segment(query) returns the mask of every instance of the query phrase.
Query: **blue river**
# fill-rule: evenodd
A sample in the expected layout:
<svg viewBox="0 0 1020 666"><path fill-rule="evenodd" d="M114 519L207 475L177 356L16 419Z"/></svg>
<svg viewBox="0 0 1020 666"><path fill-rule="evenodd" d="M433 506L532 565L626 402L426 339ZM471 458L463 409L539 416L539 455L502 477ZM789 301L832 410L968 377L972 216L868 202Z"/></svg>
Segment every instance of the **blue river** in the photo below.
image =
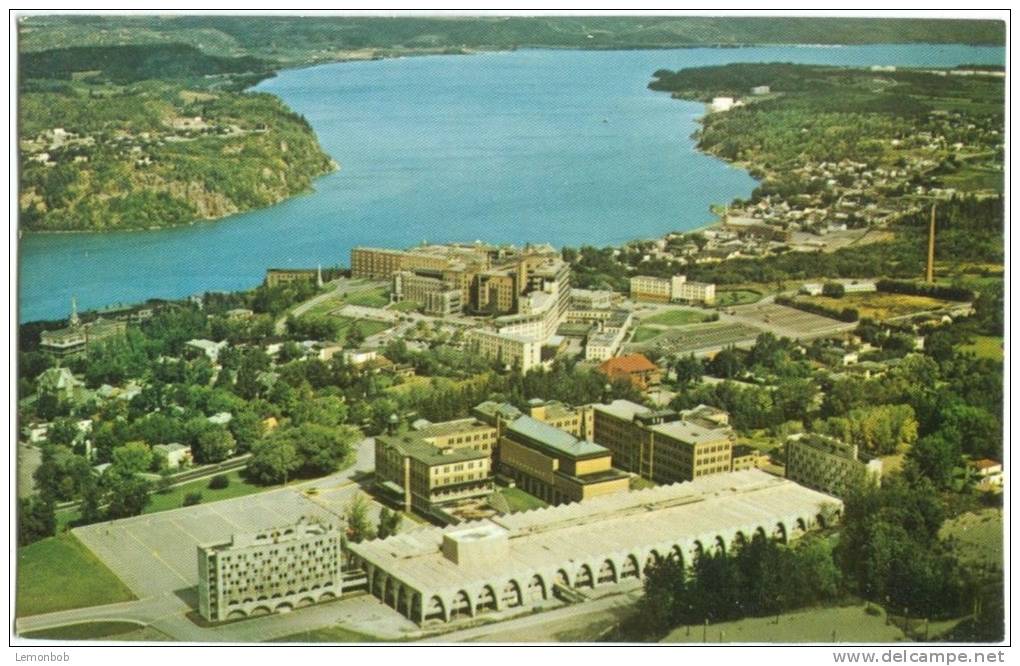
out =
<svg viewBox="0 0 1020 666"><path fill-rule="evenodd" d="M342 168L315 181L314 190L271 207L220 220L165 230L95 234L26 234L19 244L19 322L66 317L72 295L83 310L156 297L176 298L207 291L251 288L260 282L267 267L348 265L351 246L405 247L425 241L549 242L557 246L604 245L694 228L713 221L708 206L749 195L757 183L745 172L697 152L691 136L704 107L646 89L653 71L736 62L791 62L846 65L950 66L966 63L1004 63L1002 47L912 45L767 47L624 51L527 50L460 56L439 56L332 64L285 71L255 88L278 96L311 123L324 149Z"/></svg>

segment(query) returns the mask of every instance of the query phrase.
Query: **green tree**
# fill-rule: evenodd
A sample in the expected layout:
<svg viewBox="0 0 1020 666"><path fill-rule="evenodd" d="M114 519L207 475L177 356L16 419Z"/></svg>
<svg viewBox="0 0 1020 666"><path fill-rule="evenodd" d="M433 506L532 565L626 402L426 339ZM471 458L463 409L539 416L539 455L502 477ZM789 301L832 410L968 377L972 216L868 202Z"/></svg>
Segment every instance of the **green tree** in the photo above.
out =
<svg viewBox="0 0 1020 666"><path fill-rule="evenodd" d="M126 475L131 475L149 471L153 460L153 455L149 446L143 442L129 442L113 450L112 463L117 472Z"/></svg>
<svg viewBox="0 0 1020 666"><path fill-rule="evenodd" d="M142 478L134 475L125 475L114 474L108 475L109 481L109 503L107 509L107 516L111 519L116 519L140 515L149 504L151 488L149 482Z"/></svg>
<svg viewBox="0 0 1020 666"><path fill-rule="evenodd" d="M678 387L684 389L700 381L704 371L704 365L700 360L695 358L693 354L678 358L674 366L674 370L676 374Z"/></svg>
<svg viewBox="0 0 1020 666"><path fill-rule="evenodd" d="M378 538L383 539L387 538L396 534L399 530L402 519L401 514L396 511L392 511L385 507L383 507L380 512L378 528L377 529Z"/></svg>
<svg viewBox="0 0 1020 666"><path fill-rule="evenodd" d="M264 485L268 485L287 482L292 474L300 468L301 462L294 443L291 439L270 437L257 443L252 449L252 456L247 466L247 473L252 482Z"/></svg>
<svg viewBox="0 0 1020 666"><path fill-rule="evenodd" d="M235 440L229 430L221 426L212 426L204 429L199 433L193 451L196 462L204 464L219 462L229 457L235 448Z"/></svg>
<svg viewBox="0 0 1020 666"><path fill-rule="evenodd" d="M41 539L55 535L56 529L56 521L54 503L50 500L37 496L27 498L18 498L18 546L25 546Z"/></svg>
<svg viewBox="0 0 1020 666"><path fill-rule="evenodd" d="M345 510L346 531L346 538L353 543L359 543L367 539L375 538L375 532L369 519L369 506L368 502L363 494L357 493Z"/></svg>

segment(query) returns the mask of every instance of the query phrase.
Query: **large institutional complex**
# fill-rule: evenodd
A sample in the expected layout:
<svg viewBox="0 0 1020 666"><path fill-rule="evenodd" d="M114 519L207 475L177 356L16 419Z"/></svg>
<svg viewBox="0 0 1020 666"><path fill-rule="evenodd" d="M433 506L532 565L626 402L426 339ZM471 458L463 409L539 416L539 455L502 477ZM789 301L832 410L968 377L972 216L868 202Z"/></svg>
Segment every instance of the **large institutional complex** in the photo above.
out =
<svg viewBox="0 0 1020 666"><path fill-rule="evenodd" d="M271 529L255 534L236 535L228 542L198 547L199 597L199 611L204 619L215 622L290 610L337 598L342 594L342 582L339 532L331 525L302 521L294 525Z"/></svg>
<svg viewBox="0 0 1020 666"><path fill-rule="evenodd" d="M60 329L44 331L40 334L40 349L54 356L61 357L78 356L87 353L89 347L103 341L124 336L126 331L126 323L122 321L108 320L101 317L89 323L82 323L78 317L76 304L72 298L72 311L68 321L68 326Z"/></svg>
<svg viewBox="0 0 1020 666"><path fill-rule="evenodd" d="M513 608L537 607L554 596L573 598L587 589L639 582L648 564L673 556L689 567L700 551L726 549L759 536L787 541L838 516L843 506L839 500L780 478L754 470L705 477L692 482L606 496L583 502L494 517L449 528L423 527L384 539L348 545L352 566L365 570L370 592L418 624L432 624Z"/></svg>
<svg viewBox="0 0 1020 666"><path fill-rule="evenodd" d="M786 446L786 476L793 481L838 497L843 497L857 484L865 480L880 482L882 471L881 459L862 460L856 445L849 444L830 437L816 434L799 434L789 437Z"/></svg>
<svg viewBox="0 0 1020 666"><path fill-rule="evenodd" d="M611 450L590 441L594 426L594 414L591 407L571 408L557 402L531 401L527 414L508 404L488 401L475 406L472 417L424 426L402 434L376 437L376 487L408 511L413 510L444 522L458 522L446 509L450 506L468 499L485 497L493 491L493 476L498 472L513 480L524 490L552 504L578 501L629 489L629 476L613 467Z"/></svg>
<svg viewBox="0 0 1020 666"><path fill-rule="evenodd" d="M388 279L392 281L392 293L396 299L416 302L428 314L450 316L463 313L496 316L490 327L472 330L467 334L466 345L469 351L507 366L516 366L525 371L541 363L541 349L550 341L564 317L570 302L569 266L550 245L530 245L520 248L479 244L422 245L405 251L358 247L351 251L352 276L356 278Z"/></svg>
<svg viewBox="0 0 1020 666"><path fill-rule="evenodd" d="M664 303L675 301L709 304L715 303L715 284L688 281L684 275L677 275L670 278L660 278L649 276L635 276L630 279L630 295L634 300Z"/></svg>
<svg viewBox="0 0 1020 666"><path fill-rule="evenodd" d="M720 410L705 406L679 413L666 409L655 410L626 400L615 400L610 403L592 405L594 412L593 440L609 449L619 467L660 483L691 481L708 475L732 471L733 434L728 424L728 415Z"/></svg>

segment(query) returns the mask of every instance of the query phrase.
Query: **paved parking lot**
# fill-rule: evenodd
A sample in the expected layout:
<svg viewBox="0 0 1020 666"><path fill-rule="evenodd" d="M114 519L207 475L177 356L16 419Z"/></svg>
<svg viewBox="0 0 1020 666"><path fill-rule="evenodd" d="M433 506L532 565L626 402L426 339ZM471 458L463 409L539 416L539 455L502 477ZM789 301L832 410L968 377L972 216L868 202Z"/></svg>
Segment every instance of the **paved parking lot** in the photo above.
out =
<svg viewBox="0 0 1020 666"><path fill-rule="evenodd" d="M750 305L733 308L733 320L769 330L778 336L799 339L807 339L829 335L854 328L857 324L843 322L838 320L789 307L772 303Z"/></svg>
<svg viewBox="0 0 1020 666"><path fill-rule="evenodd" d="M314 517L340 526L346 508L360 490L350 478L353 473L373 468L374 449L370 438L360 442L356 464L349 469L325 478L293 485L289 487L243 497L76 528L73 533L89 548L141 599L194 588L197 584L197 545L228 541L233 534L258 531L295 522L302 517ZM370 514L375 521L382 506L370 501Z"/></svg>
<svg viewBox="0 0 1020 666"><path fill-rule="evenodd" d="M717 351L727 346L743 342L753 341L761 330L742 323L713 322L669 329L662 334L646 342L628 345L628 351L654 350L666 355L693 353L697 355Z"/></svg>

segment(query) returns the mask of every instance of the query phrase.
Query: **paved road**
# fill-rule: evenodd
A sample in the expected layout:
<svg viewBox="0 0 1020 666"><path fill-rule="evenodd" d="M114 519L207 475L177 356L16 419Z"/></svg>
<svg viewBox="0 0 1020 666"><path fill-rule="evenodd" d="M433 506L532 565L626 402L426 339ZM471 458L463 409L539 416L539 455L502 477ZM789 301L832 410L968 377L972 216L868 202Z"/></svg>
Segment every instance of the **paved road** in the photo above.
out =
<svg viewBox="0 0 1020 666"><path fill-rule="evenodd" d="M516 642L538 643L570 640L571 634L583 635L582 640L591 640L591 627L596 626L608 627L616 622L622 614L626 613L643 594L641 586L629 590L589 601L539 613L530 614L502 622L484 625L427 638L422 641L428 643L476 642L491 643Z"/></svg>
<svg viewBox="0 0 1020 666"><path fill-rule="evenodd" d="M286 331L286 318L292 315L296 317L300 316L313 307L328 299L341 296L345 294L353 294L376 289L384 283L376 281L353 280L349 278L340 278L327 284L333 285L333 289L318 295L300 304L293 309L287 312L274 323L274 331L276 335L283 335Z"/></svg>

